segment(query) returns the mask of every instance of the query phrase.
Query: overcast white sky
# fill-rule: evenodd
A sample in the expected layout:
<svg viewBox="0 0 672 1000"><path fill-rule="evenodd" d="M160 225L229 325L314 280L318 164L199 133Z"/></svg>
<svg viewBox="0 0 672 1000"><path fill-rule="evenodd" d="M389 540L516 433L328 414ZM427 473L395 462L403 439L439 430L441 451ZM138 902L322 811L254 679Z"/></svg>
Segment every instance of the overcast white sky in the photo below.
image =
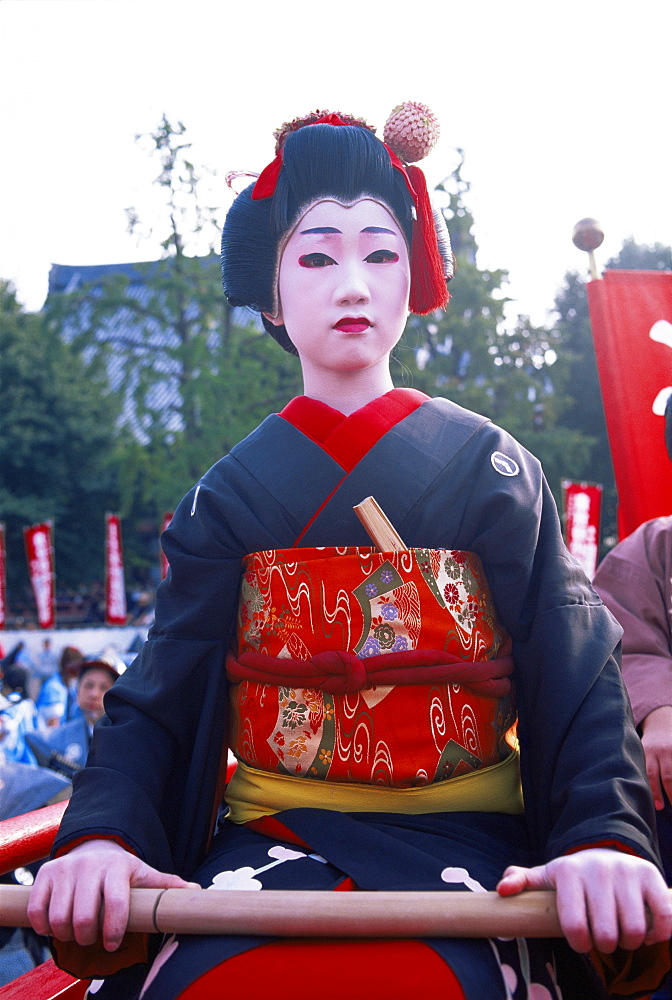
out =
<svg viewBox="0 0 672 1000"><path fill-rule="evenodd" d="M136 134L153 130L164 111L187 124L193 159L221 172L215 196L224 211L231 198L222 178L229 169L261 170L273 156L272 132L281 122L318 107L361 115L381 130L392 106L405 99L423 100L440 116L443 132L439 145L423 165L431 185L450 172L456 162L455 147L463 147L481 266L508 268L513 309L543 323L566 270L587 268L587 258L570 243L573 224L584 215L597 216L607 233L597 264L604 263L630 234L643 243L672 243L670 91L672 4L669 0L565 0L461 0L413 0L400 20L397 4L342 0L338 2L195 0L0 0L0 277L13 280L23 303L36 310L44 301L50 264L89 264L151 259L160 253L156 242L140 243L126 234L125 206L134 205L142 217L151 217L158 196L151 183L157 170L133 141Z"/></svg>

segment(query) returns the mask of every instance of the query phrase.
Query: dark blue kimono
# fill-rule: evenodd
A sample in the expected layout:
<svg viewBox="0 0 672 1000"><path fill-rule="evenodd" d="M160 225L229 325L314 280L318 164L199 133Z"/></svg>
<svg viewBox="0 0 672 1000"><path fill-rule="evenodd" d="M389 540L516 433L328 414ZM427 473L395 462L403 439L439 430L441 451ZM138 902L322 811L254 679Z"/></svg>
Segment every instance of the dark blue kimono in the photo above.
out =
<svg viewBox="0 0 672 1000"><path fill-rule="evenodd" d="M352 441L392 400L406 407L403 419L384 417L380 438L360 455L331 436L328 444L309 437L310 422L274 415L216 464L181 503L163 540L171 571L158 591L156 621L143 652L106 696L106 717L97 728L87 768L75 777L75 791L56 842L57 849L82 836L114 835L154 867L191 877L205 855L211 829L228 702L223 658L234 634L242 558L249 552L275 548L371 544L351 508L373 494L409 547L465 549L480 555L499 617L513 638L525 813L524 826L495 817L501 850L493 856L487 846L494 830L490 814L452 814L425 825L421 815L393 830L401 854L443 837L439 855L460 841L478 845L491 883L509 862L541 863L579 846L613 841L658 864L652 836L653 811L640 748L615 656L622 632L565 549L554 503L538 461L486 419L443 399L407 402L409 390L395 390L340 423L340 441ZM314 850L365 887L424 888L424 875L400 880L372 864L379 836L380 817L370 824L371 852L366 876L347 854L347 815L335 821L315 810L294 810L280 816ZM326 410L325 405L306 400L301 417Z"/></svg>

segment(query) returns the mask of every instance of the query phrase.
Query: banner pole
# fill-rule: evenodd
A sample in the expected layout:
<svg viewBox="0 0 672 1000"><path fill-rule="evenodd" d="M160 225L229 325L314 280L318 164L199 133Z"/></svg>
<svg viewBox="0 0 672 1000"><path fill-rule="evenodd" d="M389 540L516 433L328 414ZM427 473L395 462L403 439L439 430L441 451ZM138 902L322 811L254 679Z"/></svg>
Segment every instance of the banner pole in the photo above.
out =
<svg viewBox="0 0 672 1000"><path fill-rule="evenodd" d="M579 249L588 253L590 276L592 280L599 280L600 276L597 269L594 252L604 241L604 233L598 221L592 218L585 218L576 223L573 230L572 239L575 246Z"/></svg>

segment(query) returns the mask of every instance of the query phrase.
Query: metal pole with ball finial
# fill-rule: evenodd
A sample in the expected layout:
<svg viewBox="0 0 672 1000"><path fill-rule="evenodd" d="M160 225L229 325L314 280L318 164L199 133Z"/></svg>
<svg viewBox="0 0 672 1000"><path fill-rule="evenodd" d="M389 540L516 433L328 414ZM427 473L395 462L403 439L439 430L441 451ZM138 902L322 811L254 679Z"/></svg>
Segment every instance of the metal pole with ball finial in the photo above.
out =
<svg viewBox="0 0 672 1000"><path fill-rule="evenodd" d="M597 269L594 255L594 251L601 245L604 239L604 233L598 221L592 218L585 218L576 223L573 230L572 239L575 246L579 249L588 253L589 257L589 269L590 275L593 280L599 279L599 275Z"/></svg>

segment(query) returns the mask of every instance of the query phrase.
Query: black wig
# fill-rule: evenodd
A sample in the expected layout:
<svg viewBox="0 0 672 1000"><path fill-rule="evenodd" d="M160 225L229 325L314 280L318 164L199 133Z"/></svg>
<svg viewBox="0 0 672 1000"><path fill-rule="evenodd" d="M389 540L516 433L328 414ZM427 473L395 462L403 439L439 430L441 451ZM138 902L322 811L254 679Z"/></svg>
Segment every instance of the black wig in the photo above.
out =
<svg viewBox="0 0 672 1000"><path fill-rule="evenodd" d="M413 229L414 205L403 174L393 167L387 149L367 128L314 123L303 127L288 135L283 147L283 161L274 196L257 200L251 199L254 183L238 195L227 215L222 236L222 274L224 290L230 304L247 306L262 313L278 315L277 282L280 257L287 238L305 211L317 200L331 198L349 204L363 197L370 197L385 204L394 216L407 241L410 255ZM297 353L284 326L276 326L262 316L266 330L290 353Z"/></svg>

